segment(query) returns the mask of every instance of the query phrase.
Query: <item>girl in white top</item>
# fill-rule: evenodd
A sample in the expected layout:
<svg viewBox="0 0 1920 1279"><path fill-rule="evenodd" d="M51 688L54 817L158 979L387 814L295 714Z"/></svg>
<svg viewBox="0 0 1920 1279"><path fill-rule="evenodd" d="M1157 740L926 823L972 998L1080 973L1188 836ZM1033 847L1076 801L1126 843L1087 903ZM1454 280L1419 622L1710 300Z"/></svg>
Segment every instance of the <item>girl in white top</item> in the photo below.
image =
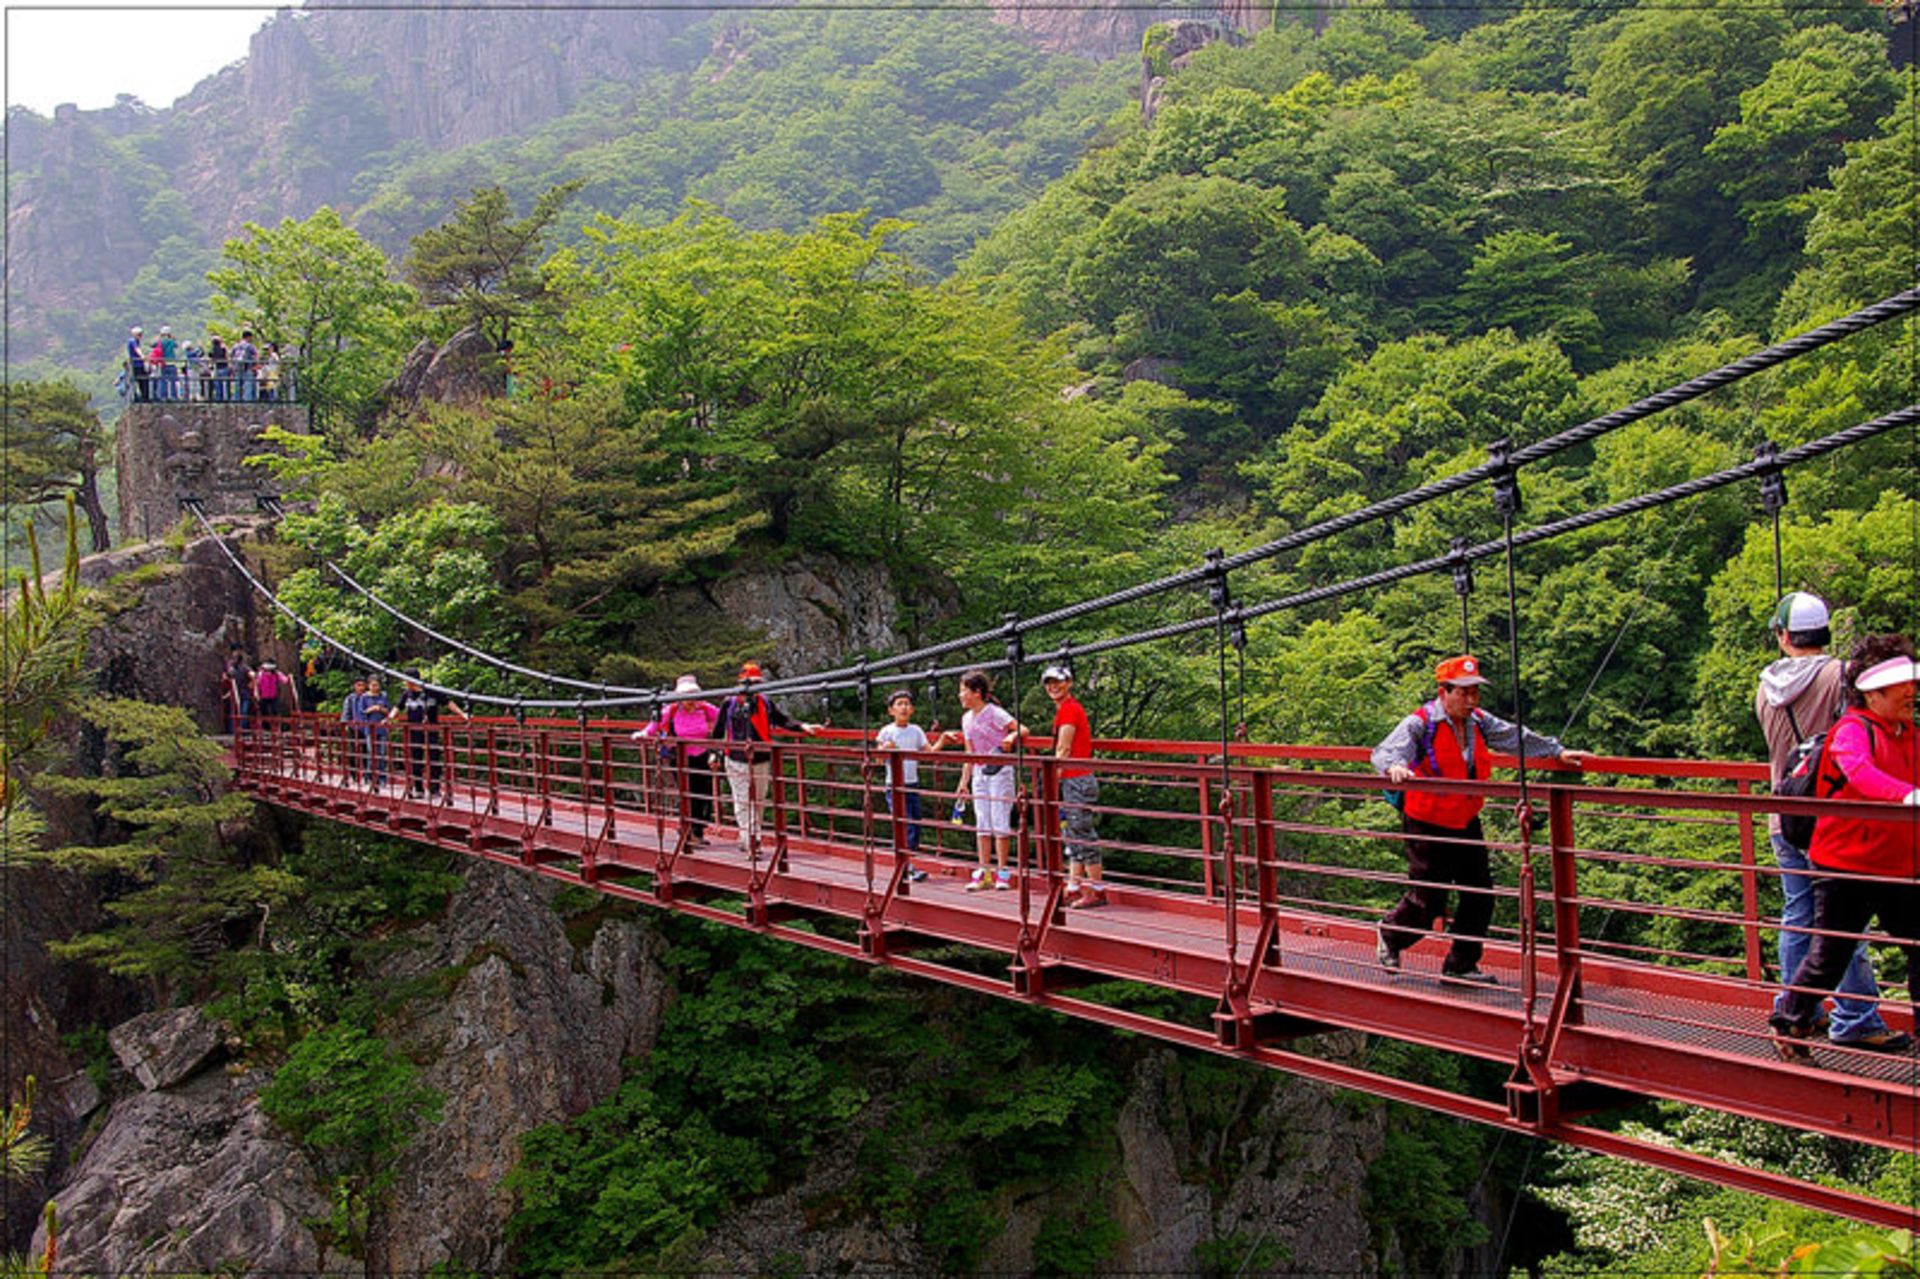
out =
<svg viewBox="0 0 1920 1279"><path fill-rule="evenodd" d="M976 765L970 762L962 768L956 799L966 796L970 789L974 805L978 865L967 891L1012 888L1007 862L1013 831L1012 817L1017 778L1012 763ZM964 712L958 738L969 755L998 755L1007 754L1026 730L1013 715L992 700L992 680L983 670L971 670L961 677L959 694Z"/></svg>

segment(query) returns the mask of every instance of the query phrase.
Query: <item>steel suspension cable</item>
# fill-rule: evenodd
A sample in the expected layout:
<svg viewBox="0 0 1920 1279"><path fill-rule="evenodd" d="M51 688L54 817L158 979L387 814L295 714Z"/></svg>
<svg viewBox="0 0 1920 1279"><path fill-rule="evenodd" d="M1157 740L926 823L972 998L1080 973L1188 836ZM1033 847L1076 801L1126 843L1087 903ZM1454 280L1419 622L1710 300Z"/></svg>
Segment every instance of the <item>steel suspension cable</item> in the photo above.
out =
<svg viewBox="0 0 1920 1279"><path fill-rule="evenodd" d="M1536 527L1515 535L1514 546L1523 547L1630 515L1689 498L1765 474L1771 468L1803 464L1902 427L1920 424L1920 405L1913 405L1779 453L1777 459L1746 463ZM1449 569L1462 560L1474 561L1503 553L1505 539L1494 539L1441 556L1413 562L1242 608L1243 615L1250 620L1388 585L1417 576ZM1201 618L1152 628L1113 639L1078 644L1079 652L1094 653L1200 632L1213 626L1213 618Z"/></svg>
<svg viewBox="0 0 1920 1279"><path fill-rule="evenodd" d="M289 607L251 571L214 528L197 502L187 502L186 507L238 572L270 605L319 642L345 655L368 669L400 682L413 682L428 690L479 703L511 708L564 709L575 710L654 705L662 699L658 693L617 699L579 700L508 698L435 684L371 658L339 640Z"/></svg>
<svg viewBox="0 0 1920 1279"><path fill-rule="evenodd" d="M1609 413L1517 450L1497 464L1492 460L1225 558L1044 613L1020 623L1027 633L1201 583L1213 572L1250 566L1374 521L1382 521L1495 476L1502 466L1518 467L1541 460L1620 428L1920 308L1920 288L1912 288ZM1004 626L852 666L764 682L762 692L809 692L853 686L843 682L861 673L885 671L970 649L1005 635ZM521 675L557 685L602 693L602 698L588 702L558 700L523 704L563 707L649 704L661 694L631 687L582 682L504 662L434 631L380 600L330 563L337 573L402 622L473 657ZM619 692L622 698L606 699L606 692Z"/></svg>
<svg viewBox="0 0 1920 1279"><path fill-rule="evenodd" d="M1920 404L1910 406L1779 453L1542 525L1514 535L1514 547L1520 548L1811 461L1900 428L1920 424ZM1244 622L1350 595L1503 553L1506 543L1501 538L1236 610ZM660 691L600 699L528 699L473 693L418 682L437 691L487 704L530 709L611 709L661 705L696 697ZM1162 625L1111 638L1062 646L1059 651L1088 656L1205 631L1217 625L1210 616ZM413 679L346 646L283 604L216 535L222 551L257 591L303 630L370 669L399 679ZM859 680L837 670L755 685L757 692L827 693L859 687ZM1005 658L989 658L946 667L927 667L916 676L931 681L977 669L1004 670L1015 664ZM929 649L867 665L867 671L897 664L907 657L924 658ZM199 508L190 507L210 536L215 532ZM984 635L991 639L1006 639L1005 625ZM1219 565L1228 569L1241 557L1226 557ZM1040 619L1019 623L1023 635ZM1508 459L1514 466L1526 452L1523 448ZM1204 581L1211 566L1203 566L1198 579Z"/></svg>
<svg viewBox="0 0 1920 1279"><path fill-rule="evenodd" d="M355 579L337 562L328 559L325 564L347 585L403 624L446 646L483 663L511 673L557 686L575 688L600 694L615 693L630 695L645 695L651 690L620 685L582 681L526 667L487 653L440 632L401 611Z"/></svg>
<svg viewBox="0 0 1920 1279"><path fill-rule="evenodd" d="M1505 464L1517 467L1544 459L1875 326L1920 308L1920 290L1917 286L1611 412L1514 451ZM1498 469L1491 461L1229 556L1220 565L1229 571L1261 562L1365 524L1386 519L1493 477ZM1022 627L1030 632L1204 582L1213 568L1205 564L1025 619ZM984 631L871 662L871 669L881 670L920 662L978 646L999 637L998 631ZM768 691L803 691L809 678L840 679L854 673L847 667L767 683Z"/></svg>

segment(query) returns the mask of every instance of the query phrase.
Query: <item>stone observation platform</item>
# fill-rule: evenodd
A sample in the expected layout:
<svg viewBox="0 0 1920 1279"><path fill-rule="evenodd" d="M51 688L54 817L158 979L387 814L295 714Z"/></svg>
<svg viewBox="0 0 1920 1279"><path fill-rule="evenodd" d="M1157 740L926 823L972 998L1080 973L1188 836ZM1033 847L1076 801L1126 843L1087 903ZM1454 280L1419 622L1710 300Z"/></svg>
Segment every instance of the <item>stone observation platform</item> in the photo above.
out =
<svg viewBox="0 0 1920 1279"><path fill-rule="evenodd" d="M275 492L272 477L261 467L247 465L245 459L269 451L262 439L271 426L302 434L310 430L310 412L304 404L158 401L128 403L117 434L118 532L122 541L145 541L165 534L180 519L182 498L198 498L209 516L255 514L258 495Z"/></svg>

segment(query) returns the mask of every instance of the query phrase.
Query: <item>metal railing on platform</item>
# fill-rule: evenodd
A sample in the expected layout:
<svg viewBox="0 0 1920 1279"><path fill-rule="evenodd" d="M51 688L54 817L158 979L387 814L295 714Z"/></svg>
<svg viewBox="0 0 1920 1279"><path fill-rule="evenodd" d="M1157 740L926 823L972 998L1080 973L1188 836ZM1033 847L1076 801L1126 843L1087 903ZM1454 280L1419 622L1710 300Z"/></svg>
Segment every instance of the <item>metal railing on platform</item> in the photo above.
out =
<svg viewBox="0 0 1920 1279"><path fill-rule="evenodd" d="M135 372L124 360L115 386L122 403L263 404L306 404L299 360L289 359L259 360L249 364L200 356L183 358L157 366L147 365Z"/></svg>

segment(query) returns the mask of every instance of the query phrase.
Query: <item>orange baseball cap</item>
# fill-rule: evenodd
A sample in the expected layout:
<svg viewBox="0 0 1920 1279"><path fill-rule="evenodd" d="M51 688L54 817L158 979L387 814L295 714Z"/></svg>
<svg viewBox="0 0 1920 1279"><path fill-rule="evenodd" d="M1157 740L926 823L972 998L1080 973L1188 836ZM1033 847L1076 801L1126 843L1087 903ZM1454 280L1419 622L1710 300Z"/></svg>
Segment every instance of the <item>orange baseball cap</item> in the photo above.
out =
<svg viewBox="0 0 1920 1279"><path fill-rule="evenodd" d="M1481 675L1478 660L1470 655L1461 655L1441 661L1436 669L1437 682L1444 685L1472 686L1489 682Z"/></svg>
<svg viewBox="0 0 1920 1279"><path fill-rule="evenodd" d="M738 681L759 680L764 678L761 668L756 662L746 662L742 666L737 677Z"/></svg>

